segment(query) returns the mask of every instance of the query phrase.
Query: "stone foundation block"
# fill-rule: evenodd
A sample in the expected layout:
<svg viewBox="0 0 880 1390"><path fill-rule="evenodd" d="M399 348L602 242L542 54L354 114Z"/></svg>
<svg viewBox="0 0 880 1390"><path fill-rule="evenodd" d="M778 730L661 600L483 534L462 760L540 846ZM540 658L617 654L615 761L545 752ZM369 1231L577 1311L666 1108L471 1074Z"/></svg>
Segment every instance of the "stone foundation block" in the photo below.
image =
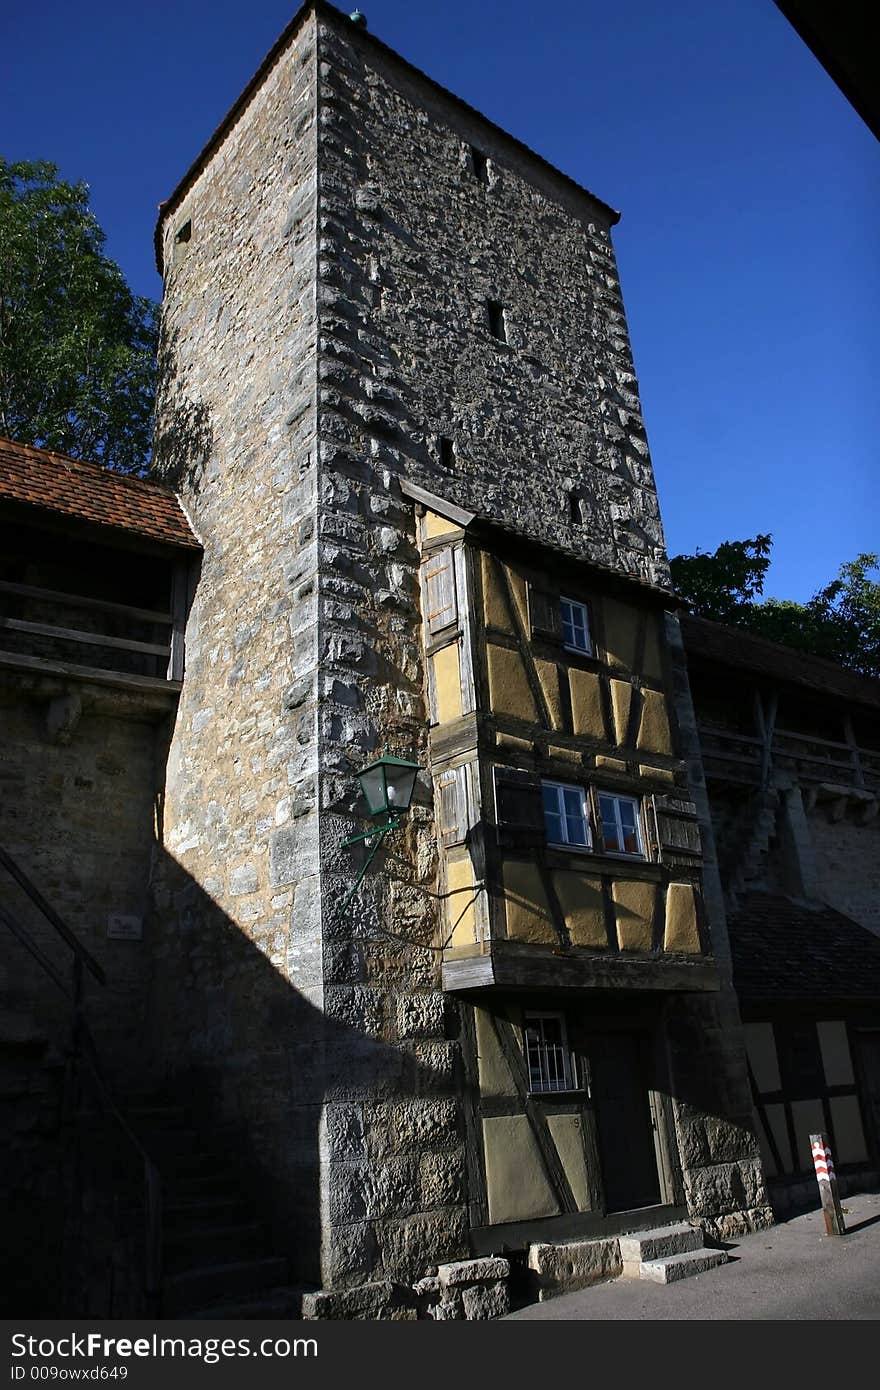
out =
<svg viewBox="0 0 880 1390"><path fill-rule="evenodd" d="M507 1281L503 1279L492 1283L467 1286L463 1288L461 1296L464 1316L465 1320L486 1320L506 1316L510 1309L510 1297Z"/></svg>
<svg viewBox="0 0 880 1390"><path fill-rule="evenodd" d="M510 1270L509 1261L500 1257L485 1257L475 1259L458 1261L440 1265L438 1269L438 1278L443 1288L456 1285L464 1285L487 1281L496 1281L508 1278Z"/></svg>
<svg viewBox="0 0 880 1390"><path fill-rule="evenodd" d="M416 1320L415 1304L409 1291L389 1281L375 1281L347 1290L337 1290L327 1289L305 1294L302 1303L302 1320Z"/></svg>
<svg viewBox="0 0 880 1390"><path fill-rule="evenodd" d="M562 1244L536 1244L529 1247L528 1266L537 1276L539 1300L543 1301L560 1293L574 1291L619 1275L622 1270L619 1240L615 1237Z"/></svg>

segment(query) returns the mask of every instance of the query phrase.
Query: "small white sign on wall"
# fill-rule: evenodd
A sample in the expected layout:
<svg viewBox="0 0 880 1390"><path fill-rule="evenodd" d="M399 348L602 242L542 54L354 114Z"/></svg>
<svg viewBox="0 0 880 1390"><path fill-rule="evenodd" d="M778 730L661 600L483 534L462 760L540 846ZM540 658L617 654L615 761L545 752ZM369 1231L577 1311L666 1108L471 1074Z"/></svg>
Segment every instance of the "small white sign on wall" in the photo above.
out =
<svg viewBox="0 0 880 1390"><path fill-rule="evenodd" d="M142 917L120 914L109 914L107 921L107 937L111 939L128 940L143 940L143 921Z"/></svg>

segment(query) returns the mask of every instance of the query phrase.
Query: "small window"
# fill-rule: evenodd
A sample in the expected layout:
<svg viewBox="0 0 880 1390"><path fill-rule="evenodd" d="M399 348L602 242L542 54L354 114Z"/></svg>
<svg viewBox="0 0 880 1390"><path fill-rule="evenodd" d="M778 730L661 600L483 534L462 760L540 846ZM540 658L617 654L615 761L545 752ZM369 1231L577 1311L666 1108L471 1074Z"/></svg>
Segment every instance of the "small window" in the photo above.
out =
<svg viewBox="0 0 880 1390"><path fill-rule="evenodd" d="M488 158L484 153L475 147L471 146L470 151L471 163L475 177L481 182L487 184L489 180L488 167Z"/></svg>
<svg viewBox="0 0 880 1390"><path fill-rule="evenodd" d="M527 1013L524 1019L524 1046L530 1092L561 1092L573 1090L575 1085L574 1074L563 1014Z"/></svg>
<svg viewBox="0 0 880 1390"><path fill-rule="evenodd" d="M546 834L549 844L572 846L583 849L589 849L592 843L588 816L586 792L583 787L547 781L542 781L542 794Z"/></svg>
<svg viewBox="0 0 880 1390"><path fill-rule="evenodd" d="M590 634L588 609L584 604L567 598L561 598L560 606L563 634L563 642L566 648L586 654L592 654L592 646Z"/></svg>
<svg viewBox="0 0 880 1390"><path fill-rule="evenodd" d="M507 339L504 309L500 302L492 300L487 300L486 307L489 331L499 341L506 343Z"/></svg>
<svg viewBox="0 0 880 1390"><path fill-rule="evenodd" d="M455 449L453 439L441 435L439 438L439 458L441 466L445 468L452 469L455 464Z"/></svg>
<svg viewBox="0 0 880 1390"><path fill-rule="evenodd" d="M638 801L631 797L599 791L598 796L602 849L607 853L631 855L643 857Z"/></svg>

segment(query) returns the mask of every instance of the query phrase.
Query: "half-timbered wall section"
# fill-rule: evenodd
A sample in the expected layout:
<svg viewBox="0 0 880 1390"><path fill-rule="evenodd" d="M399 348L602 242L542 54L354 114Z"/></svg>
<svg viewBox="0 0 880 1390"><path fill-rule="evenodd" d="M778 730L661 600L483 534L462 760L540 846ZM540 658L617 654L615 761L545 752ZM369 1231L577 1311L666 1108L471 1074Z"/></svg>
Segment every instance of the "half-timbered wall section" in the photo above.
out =
<svg viewBox="0 0 880 1390"><path fill-rule="evenodd" d="M506 984L616 984L641 988L715 987L701 896L701 831L675 738L669 699L662 610L657 592L623 593L610 580L547 551L523 554L503 533L471 537L469 513L445 516L421 503L421 582L428 703L446 908L445 982L454 989Z"/></svg>
<svg viewBox="0 0 880 1390"><path fill-rule="evenodd" d="M443 987L461 1001L463 1053L476 1096L468 1148L472 1241L476 1249L618 1229L690 1212L716 1221L718 1231L767 1220L743 1096L727 1085L718 1043L729 1002L724 983L723 908L710 913L704 895L702 816L693 797L676 689L678 665L667 639L669 593L610 574L563 551L533 542L406 482L401 487L416 509L427 712L437 831ZM700 1062L687 1054L695 1035L706 1045Z"/></svg>

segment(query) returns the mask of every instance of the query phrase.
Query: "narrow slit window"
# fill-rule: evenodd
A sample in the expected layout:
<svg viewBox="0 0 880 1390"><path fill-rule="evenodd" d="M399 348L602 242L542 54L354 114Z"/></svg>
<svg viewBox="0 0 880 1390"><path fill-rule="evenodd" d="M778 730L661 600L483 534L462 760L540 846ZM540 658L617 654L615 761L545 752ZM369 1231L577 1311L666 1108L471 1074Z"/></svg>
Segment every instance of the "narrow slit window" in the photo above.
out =
<svg viewBox="0 0 880 1390"><path fill-rule="evenodd" d="M175 236L175 243L179 245L189 243L192 238L192 223L191 219L187 219L179 228Z"/></svg>
<svg viewBox="0 0 880 1390"><path fill-rule="evenodd" d="M455 461L455 447L452 438L440 435L439 438L439 458L441 466L450 469L454 467Z"/></svg>
<svg viewBox="0 0 880 1390"><path fill-rule="evenodd" d="M574 1090L574 1071L566 1031L564 1017L560 1014L529 1014L524 1015L524 1047L530 1092L560 1092Z"/></svg>
<svg viewBox="0 0 880 1390"><path fill-rule="evenodd" d="M488 159L486 155L476 147L471 146L470 150L471 162L474 174L477 179L484 184L488 184Z"/></svg>
<svg viewBox="0 0 880 1390"><path fill-rule="evenodd" d="M582 787L548 781L542 781L542 794L547 843L554 845L570 846L579 849L590 849L592 842L588 815L586 791Z"/></svg>
<svg viewBox="0 0 880 1390"><path fill-rule="evenodd" d="M507 343L507 338L504 308L499 301L487 300L486 305L487 317L489 330L493 337L502 342Z"/></svg>
<svg viewBox="0 0 880 1390"><path fill-rule="evenodd" d="M585 604L564 597L559 600L564 645L567 649L588 655L592 654L592 646L588 610Z"/></svg>
<svg viewBox="0 0 880 1390"><path fill-rule="evenodd" d="M607 853L644 857L640 824L638 801L634 798L605 792L598 792L598 798L602 848Z"/></svg>

